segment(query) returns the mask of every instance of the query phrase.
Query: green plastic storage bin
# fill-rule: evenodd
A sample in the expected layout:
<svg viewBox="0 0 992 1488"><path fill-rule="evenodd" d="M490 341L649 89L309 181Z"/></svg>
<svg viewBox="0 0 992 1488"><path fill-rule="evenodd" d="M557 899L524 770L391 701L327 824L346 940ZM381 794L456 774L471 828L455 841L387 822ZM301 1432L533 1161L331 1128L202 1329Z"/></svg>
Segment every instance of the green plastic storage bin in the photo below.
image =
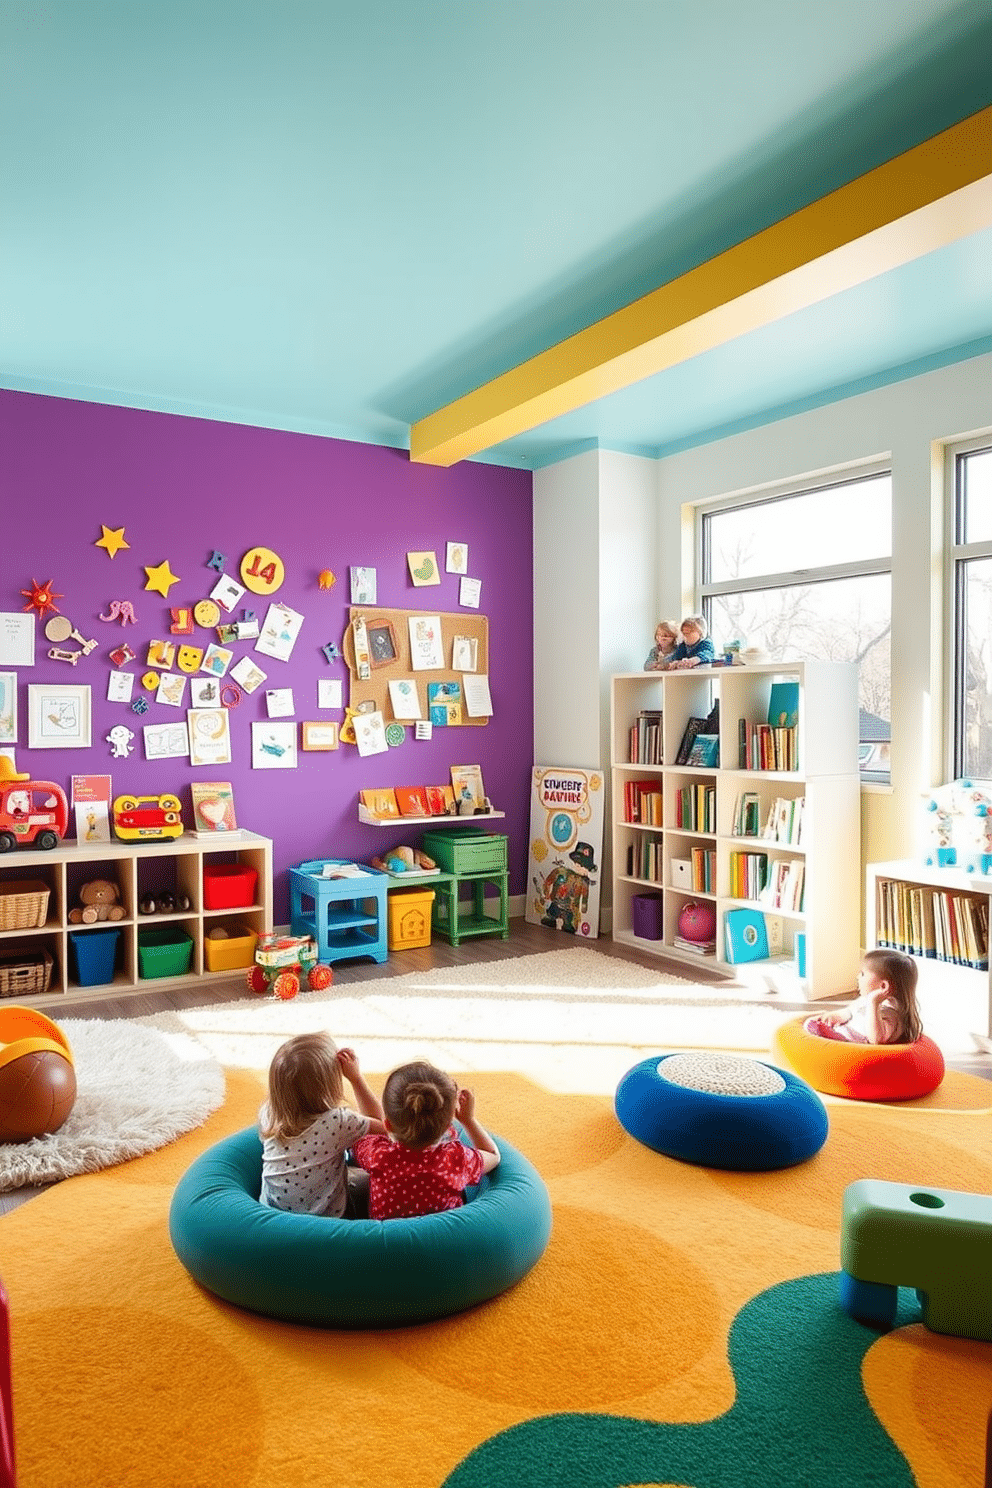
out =
<svg viewBox="0 0 992 1488"><path fill-rule="evenodd" d="M424 832L424 851L445 871L457 874L467 874L507 870L507 836L469 829L462 831L446 829Z"/></svg>
<svg viewBox="0 0 992 1488"><path fill-rule="evenodd" d="M189 971L193 947L192 938L178 927L170 926L139 931L138 943L139 973L141 978L146 979L184 975Z"/></svg>

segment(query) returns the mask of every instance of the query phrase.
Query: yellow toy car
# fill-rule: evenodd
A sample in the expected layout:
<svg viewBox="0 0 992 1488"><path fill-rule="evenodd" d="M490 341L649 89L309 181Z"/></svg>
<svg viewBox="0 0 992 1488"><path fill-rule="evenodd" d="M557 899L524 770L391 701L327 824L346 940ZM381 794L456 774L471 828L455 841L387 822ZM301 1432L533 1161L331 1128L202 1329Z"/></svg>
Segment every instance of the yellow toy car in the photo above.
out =
<svg viewBox="0 0 992 1488"><path fill-rule="evenodd" d="M112 809L113 823L116 836L123 840L178 838L184 831L181 815L181 804L177 796L170 794L161 795L136 797L124 795L115 798Z"/></svg>

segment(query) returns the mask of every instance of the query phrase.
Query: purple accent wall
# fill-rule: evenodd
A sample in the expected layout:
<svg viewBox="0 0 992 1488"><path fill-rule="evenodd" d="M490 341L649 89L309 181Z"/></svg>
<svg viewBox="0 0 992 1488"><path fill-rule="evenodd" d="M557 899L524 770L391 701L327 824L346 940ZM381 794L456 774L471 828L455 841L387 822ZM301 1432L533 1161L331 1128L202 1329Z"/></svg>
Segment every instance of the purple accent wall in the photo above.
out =
<svg viewBox="0 0 992 1488"><path fill-rule="evenodd" d="M239 824L274 839L275 923L288 920L288 866L307 858L365 858L420 835L360 825L356 804L360 788L448 782L451 763L480 763L488 795L508 817L493 827L510 835L511 893L522 893L526 869L533 725L532 568L532 486L530 473L466 462L449 470L413 465L402 451L308 436L0 390L0 611L21 611L31 582L54 580L58 608L97 648L74 665L49 659L43 620L36 623L35 666L18 670L18 768L69 787L71 774L111 773L113 794L177 791L189 827L191 779L231 779ZM293 688L296 720L343 720L343 711L317 710L317 679L340 676L348 700L348 670L343 660L329 665L320 649L332 639L340 646L350 602L349 565L376 567L379 605L460 613L457 576L443 573L440 586L414 588L405 561L408 550L435 550L442 569L448 540L468 543L468 573L482 582L480 610L489 620L490 680L495 716L483 727L436 728L431 741L415 741L409 726L405 744L365 759L350 745L328 753L300 753L297 770L252 770L250 723L267 717L265 688ZM205 647L216 635L197 626L192 637L169 637L169 608L205 599L219 576L205 564L215 548L227 556L226 571L236 578L243 553L257 544L272 548L285 562L286 580L275 596L306 617L289 662L254 653L254 640L233 642L235 659L249 653L267 674L266 683L231 712L232 764L192 768L187 760L145 761L141 726L185 717L189 686L182 711L157 702L139 687L149 641L164 638ZM53 681L92 687L93 747L67 750L28 750L28 683ZM134 695L150 698L145 716L106 700L111 652L123 640L136 652ZM145 568L167 561L179 579L166 598L145 589ZM120 722L135 732L133 754L114 760L104 736ZM113 598L131 600L138 623L124 626L99 620ZM128 546L112 559L98 546L102 525L124 529ZM230 618L249 605L263 620L269 599L248 592ZM327 567L338 576L333 589L320 591L316 575Z"/></svg>

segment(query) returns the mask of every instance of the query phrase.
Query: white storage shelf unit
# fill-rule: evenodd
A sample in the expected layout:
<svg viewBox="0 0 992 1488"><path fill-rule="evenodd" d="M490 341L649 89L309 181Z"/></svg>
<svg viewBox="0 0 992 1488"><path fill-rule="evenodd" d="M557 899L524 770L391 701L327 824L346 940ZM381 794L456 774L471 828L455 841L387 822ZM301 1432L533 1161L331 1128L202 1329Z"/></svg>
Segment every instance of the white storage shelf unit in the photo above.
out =
<svg viewBox="0 0 992 1488"><path fill-rule="evenodd" d="M207 968L203 941L215 925L232 931L243 924L259 934L272 928L272 841L244 830L227 842L185 834L169 841L120 842L80 844L71 842L51 851L13 851L0 857L0 882L38 880L50 889L46 922L41 928L0 931L0 952L45 950L53 957L54 967L49 992L29 997L31 1005L52 1006L68 994L75 997L125 995L201 977L209 980L232 975L231 971L210 973ZM189 971L181 976L142 978L138 950L138 931L177 924L194 942ZM68 934L95 932L109 927L121 930L113 983L82 987L72 977ZM246 907L211 910L204 907L203 867L233 863L250 866L257 874L254 902ZM80 885L98 877L116 883L125 918L87 926L69 922L69 913L77 905ZM188 895L191 907L185 912L143 915L138 911L141 898L156 891Z"/></svg>
<svg viewBox="0 0 992 1488"><path fill-rule="evenodd" d="M892 937L896 947L913 956L918 966L920 995L934 1012L934 1018L949 1016L957 1028L966 1028L986 1039L992 1037L992 970L955 962L951 959L916 953L909 925L903 924L905 939L900 935ZM992 876L956 867L936 867L909 859L867 865L866 873L866 944L870 947L881 944L880 887L885 883L923 890L931 905L934 892L976 900L987 926L992 905ZM987 934L985 949L988 960Z"/></svg>
<svg viewBox="0 0 992 1488"><path fill-rule="evenodd" d="M613 890L613 939L643 950L746 979L763 976L770 989L810 1000L841 995L855 990L860 938L860 787L857 758L857 669L854 664L803 662L618 675L613 678L611 715ZM798 684L797 767L795 771L739 769L739 723L766 724L771 688L774 682ZM731 862L734 851L767 853L769 864L801 862L804 876L803 910L787 910L732 896ZM802 845L733 834L739 796L747 791L758 795L759 832L775 799L804 799ZM730 964L726 956L724 917L735 906L764 912L774 954L767 963ZM719 765L693 768L674 764L689 718L707 716L719 700ZM704 958L674 946L680 914L687 902L712 902L716 920L716 954ZM629 735L643 709L662 712L663 764L651 766L629 761ZM624 793L627 782L657 780L662 793L662 826L635 825L625 820ZM707 832L678 826L679 791L698 784L711 785L715 796L715 828ZM693 848L709 849L715 856L715 881L707 894L677 881L674 865L691 858ZM657 940L634 934L634 896L652 892L662 895L662 936ZM656 879L628 871L628 850L633 844L636 857L645 836L658 842ZM797 932L805 935L805 976L800 978L795 960Z"/></svg>

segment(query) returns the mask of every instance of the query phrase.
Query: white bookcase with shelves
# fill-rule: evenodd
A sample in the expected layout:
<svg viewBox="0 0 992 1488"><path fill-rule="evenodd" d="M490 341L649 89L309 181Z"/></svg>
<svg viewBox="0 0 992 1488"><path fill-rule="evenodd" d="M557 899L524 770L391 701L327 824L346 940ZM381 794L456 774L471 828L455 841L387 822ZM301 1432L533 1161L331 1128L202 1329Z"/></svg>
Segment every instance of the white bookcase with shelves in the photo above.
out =
<svg viewBox="0 0 992 1488"><path fill-rule="evenodd" d="M613 676L611 693L611 740L613 883L613 938L646 951L748 980L758 976L770 990L809 1000L838 996L855 990L860 944L860 787L857 759L857 667L851 663L801 662ZM771 954L767 962L732 963L726 954L725 915L737 907L764 913ZM679 917L687 903L713 906L716 948L707 958L679 947ZM707 765L676 763L691 720L708 720L719 736L718 761ZM797 700L797 721L792 730L768 728L773 684L791 683ZM661 761L650 765L630 756L649 729L661 740ZM655 895L652 936L636 933L645 927L637 897ZM794 760L796 769L753 768L755 759L773 761ZM800 976L798 957L804 936L804 974ZM744 858L752 859L750 877L741 871ZM756 868L764 884L758 893Z"/></svg>
<svg viewBox="0 0 992 1488"><path fill-rule="evenodd" d="M888 946L911 954L918 963L921 992L938 1012L951 1003L955 1022L988 1040L992 1035L992 976L989 965L989 925L992 908L992 877L957 867L932 866L911 860L869 864L866 870L866 943L870 946Z"/></svg>
<svg viewBox="0 0 992 1488"><path fill-rule="evenodd" d="M220 834L202 837L189 833L168 841L86 843L70 842L50 851L16 850L0 857L0 883L18 886L27 880L49 890L44 925L0 931L0 951L7 958L46 951L54 963L47 992L33 993L23 1000L50 1010L61 1000L133 994L198 978L210 980L233 975L230 970L212 971L208 968L206 942L212 928L221 927L233 936L242 926L258 934L272 929L272 840L245 830L232 833L229 842ZM68 938L109 929L120 930L112 981L86 985L74 978ZM165 977L142 975L139 937L143 931L160 930L175 926L192 940L189 970ZM255 870L253 902L232 908L206 908L203 870L233 865ZM124 918L87 925L72 923L69 917L84 881L103 877L116 885ZM143 897L164 891L188 901L189 909L145 915L139 911Z"/></svg>

